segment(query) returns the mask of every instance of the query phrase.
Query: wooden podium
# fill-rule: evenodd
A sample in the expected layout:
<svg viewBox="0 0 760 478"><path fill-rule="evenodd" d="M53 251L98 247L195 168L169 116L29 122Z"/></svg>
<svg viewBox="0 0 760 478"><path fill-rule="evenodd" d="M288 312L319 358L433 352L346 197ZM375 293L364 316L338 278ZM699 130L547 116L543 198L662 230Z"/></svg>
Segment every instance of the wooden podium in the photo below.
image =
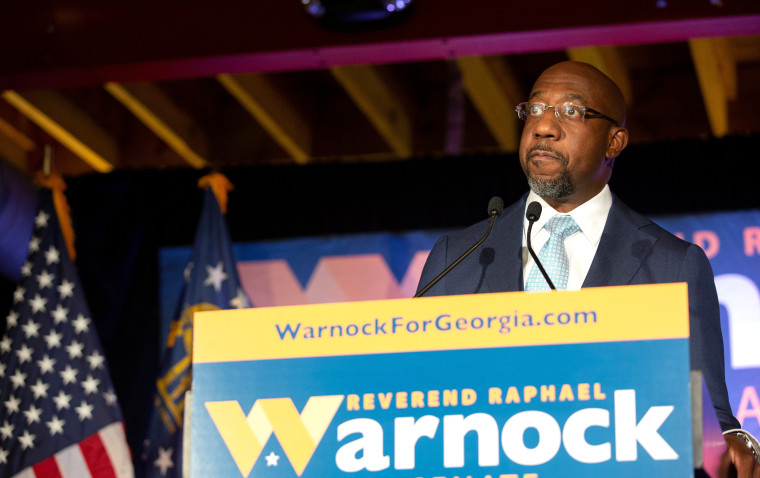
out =
<svg viewBox="0 0 760 478"><path fill-rule="evenodd" d="M535 478L559 476L692 477L694 468L688 339L688 306L686 284L664 284L539 293L505 293L205 312L195 314L190 462L191 477L322 477L359 476Z"/></svg>

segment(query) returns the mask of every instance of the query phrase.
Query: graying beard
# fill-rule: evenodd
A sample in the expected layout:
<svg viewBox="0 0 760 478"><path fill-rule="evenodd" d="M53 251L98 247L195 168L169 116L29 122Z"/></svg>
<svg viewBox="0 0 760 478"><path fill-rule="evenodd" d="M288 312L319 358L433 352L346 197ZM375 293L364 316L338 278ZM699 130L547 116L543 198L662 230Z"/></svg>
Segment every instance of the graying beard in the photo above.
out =
<svg viewBox="0 0 760 478"><path fill-rule="evenodd" d="M553 180L538 180L528 176L528 183L532 191L543 198L550 199L561 199L569 196L574 193L574 188L570 178L563 174L560 178Z"/></svg>

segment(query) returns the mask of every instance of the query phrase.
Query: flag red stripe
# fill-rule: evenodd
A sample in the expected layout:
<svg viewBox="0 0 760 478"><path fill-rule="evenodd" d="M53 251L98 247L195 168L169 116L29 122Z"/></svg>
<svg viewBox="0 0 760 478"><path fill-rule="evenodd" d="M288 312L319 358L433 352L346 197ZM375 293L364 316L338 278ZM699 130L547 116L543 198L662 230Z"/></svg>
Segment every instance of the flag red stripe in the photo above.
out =
<svg viewBox="0 0 760 478"><path fill-rule="evenodd" d="M116 478L110 459L102 442L98 433L96 433L79 443L80 448L91 474L93 478Z"/></svg>
<svg viewBox="0 0 760 478"><path fill-rule="evenodd" d="M55 457L51 456L50 458L46 459L39 463L33 466L32 468L36 477L41 478L62 478L57 462L56 463Z"/></svg>

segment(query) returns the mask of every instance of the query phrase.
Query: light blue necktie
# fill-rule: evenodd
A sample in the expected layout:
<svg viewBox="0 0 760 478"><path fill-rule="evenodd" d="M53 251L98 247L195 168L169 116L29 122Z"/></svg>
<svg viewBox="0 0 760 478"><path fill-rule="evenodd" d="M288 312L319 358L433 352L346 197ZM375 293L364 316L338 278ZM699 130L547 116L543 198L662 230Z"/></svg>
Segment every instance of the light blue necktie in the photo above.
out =
<svg viewBox="0 0 760 478"><path fill-rule="evenodd" d="M559 215L550 219L544 226L550 233L550 237L539 252L538 257L557 290L563 290L567 288L569 269L569 262L564 243L565 238L580 230L578 225L570 215ZM524 289L528 291L538 291L551 289L538 268L534 262Z"/></svg>

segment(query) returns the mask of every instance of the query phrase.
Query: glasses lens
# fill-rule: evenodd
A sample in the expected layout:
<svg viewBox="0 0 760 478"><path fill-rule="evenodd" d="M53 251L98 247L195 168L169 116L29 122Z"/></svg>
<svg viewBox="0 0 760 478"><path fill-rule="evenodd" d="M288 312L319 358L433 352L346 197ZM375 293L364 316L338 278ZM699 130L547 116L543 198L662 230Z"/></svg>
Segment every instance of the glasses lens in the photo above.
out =
<svg viewBox="0 0 760 478"><path fill-rule="evenodd" d="M563 118L572 121L579 121L583 119L585 111L583 107L578 105L573 104L568 102L563 104L561 108L559 108L560 114Z"/></svg>
<svg viewBox="0 0 760 478"><path fill-rule="evenodd" d="M515 110L517 112L519 120L525 120L527 115L526 104L528 104L523 102L523 103L518 104Z"/></svg>

